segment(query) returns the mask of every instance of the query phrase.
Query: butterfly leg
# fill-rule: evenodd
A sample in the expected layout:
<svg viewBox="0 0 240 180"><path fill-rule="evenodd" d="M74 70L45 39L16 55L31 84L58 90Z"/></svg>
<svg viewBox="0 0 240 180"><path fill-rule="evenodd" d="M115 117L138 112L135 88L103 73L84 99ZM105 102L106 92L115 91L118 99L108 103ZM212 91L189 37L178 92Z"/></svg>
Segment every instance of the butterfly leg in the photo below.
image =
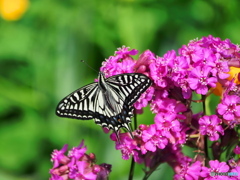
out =
<svg viewBox="0 0 240 180"><path fill-rule="evenodd" d="M114 132L116 136L118 143L121 144L121 141L119 135L119 131L115 131L114 129Z"/></svg>
<svg viewBox="0 0 240 180"><path fill-rule="evenodd" d="M125 129L126 128L130 135L133 140L134 138L134 137L132 133L131 127L129 126L130 122L127 123L129 124L125 123L124 124Z"/></svg>

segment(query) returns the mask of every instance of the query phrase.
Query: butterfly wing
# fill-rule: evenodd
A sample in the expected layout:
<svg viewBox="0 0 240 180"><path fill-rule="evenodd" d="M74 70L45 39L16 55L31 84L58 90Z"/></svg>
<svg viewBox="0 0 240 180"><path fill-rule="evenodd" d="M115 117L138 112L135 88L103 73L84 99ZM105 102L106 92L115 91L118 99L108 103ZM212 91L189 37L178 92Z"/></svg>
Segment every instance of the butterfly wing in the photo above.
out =
<svg viewBox="0 0 240 180"><path fill-rule="evenodd" d="M105 93L99 92L98 100L96 103L96 107L95 111L96 115L95 118L95 122L100 125L107 128L112 129L116 132L122 127L125 127L129 131L131 131L128 125L131 121L131 117L133 116L133 103L135 103L141 95L141 94L145 92L152 82L148 77L142 74L136 73L130 73L126 74L122 74L114 76L107 78L104 84L106 91Z"/></svg>
<svg viewBox="0 0 240 180"><path fill-rule="evenodd" d="M86 120L93 119L94 117L94 112L95 110L94 103L99 92L98 85L97 83L91 83L73 92L69 95L60 101L57 107L56 111L56 115L60 116L61 117L66 117L70 118Z"/></svg>
<svg viewBox="0 0 240 180"><path fill-rule="evenodd" d="M146 75L138 73L129 73L125 74L122 74L114 76L107 78L106 82L115 93L119 95L117 96L123 100L125 105L129 106L133 105L146 90L151 86L152 82Z"/></svg>

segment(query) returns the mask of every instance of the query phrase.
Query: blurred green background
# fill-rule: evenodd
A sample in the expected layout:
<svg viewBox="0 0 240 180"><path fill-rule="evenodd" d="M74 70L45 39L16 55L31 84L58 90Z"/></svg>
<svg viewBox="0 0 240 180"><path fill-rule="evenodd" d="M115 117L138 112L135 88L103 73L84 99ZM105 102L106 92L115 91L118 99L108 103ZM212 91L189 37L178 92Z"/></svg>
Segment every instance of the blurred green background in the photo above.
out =
<svg viewBox="0 0 240 180"><path fill-rule="evenodd" d="M183 44L187 44L190 40L211 34L222 39L229 38L235 44L240 43L240 15L239 11L240 1L236 0L227 1L219 0L205 1L201 0L187 1L168 0L164 1L150 0L111 0L31 0L25 12L13 21L3 17L4 0L0 0L0 8L3 18L0 19L0 180L27 180L33 179L40 180L49 178L49 170L52 166L50 159L50 155L53 149L61 149L64 144L69 144L70 147L77 146L83 138L88 148L88 153L92 152L96 154L98 164L103 163L112 164L112 172L109 179L127 179L130 162L122 160L120 152L115 150L114 144L109 138L109 134L104 134L99 126L95 125L93 121L79 121L70 119L60 118L55 115L55 109L58 102L64 97L74 90L93 81L98 75L79 60L84 59L89 65L98 70L103 60L113 54L117 48L125 45L139 50L141 54L144 50L149 49L160 57L168 50L180 48ZM173 171L166 170L167 166L161 166L150 179L172 179ZM139 116L139 123L145 123L146 119L153 123L153 116L150 112ZM140 179L143 175L142 166L136 165L135 179Z"/></svg>

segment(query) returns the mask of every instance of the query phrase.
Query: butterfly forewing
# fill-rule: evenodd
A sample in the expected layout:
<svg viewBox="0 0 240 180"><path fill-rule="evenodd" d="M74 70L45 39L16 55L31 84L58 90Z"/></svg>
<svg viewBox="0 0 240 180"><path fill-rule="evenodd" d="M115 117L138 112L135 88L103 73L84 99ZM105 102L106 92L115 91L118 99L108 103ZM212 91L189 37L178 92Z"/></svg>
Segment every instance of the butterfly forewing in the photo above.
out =
<svg viewBox="0 0 240 180"><path fill-rule="evenodd" d="M91 83L73 92L69 95L60 101L60 102L57 107L56 112L57 115L63 117L67 117L77 119L81 119L85 120L94 118L94 110L95 110L94 106L94 102L96 99L95 95L96 96L99 90L98 87L97 83Z"/></svg>
<svg viewBox="0 0 240 180"><path fill-rule="evenodd" d="M99 82L90 84L83 87L75 91L63 99L59 104L55 113L59 116L85 120L90 119L94 119L95 123L113 130L116 132L122 127L125 127L129 132L130 130L128 125L131 121L130 119L133 115L133 105L138 99L147 89L151 84L151 80L146 76L142 74L138 73L130 73L117 75L107 78L106 79L102 73L99 74Z"/></svg>

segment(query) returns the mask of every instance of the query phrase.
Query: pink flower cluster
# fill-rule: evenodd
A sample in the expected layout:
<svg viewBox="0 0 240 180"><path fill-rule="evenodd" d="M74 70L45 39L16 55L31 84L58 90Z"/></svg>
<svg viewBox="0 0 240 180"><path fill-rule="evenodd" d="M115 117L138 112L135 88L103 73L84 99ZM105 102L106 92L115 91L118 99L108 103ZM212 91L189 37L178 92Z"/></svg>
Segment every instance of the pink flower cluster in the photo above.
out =
<svg viewBox="0 0 240 180"><path fill-rule="evenodd" d="M174 180L182 180L180 179L189 180L217 180L235 180L239 179L240 175L239 176L240 170L240 166L230 166L225 162L220 162L217 160L210 160L209 163L209 168L204 166L201 165L203 164L199 161L195 161L194 163L187 162L186 164L182 164L182 166L180 169L179 173L174 175Z"/></svg>
<svg viewBox="0 0 240 180"><path fill-rule="evenodd" d="M111 171L111 165L107 164L103 164L99 165L95 164L95 157L94 153L86 154L87 149L84 145L84 141L82 141L78 147L74 147L69 151L68 155L65 155L66 152L68 148L68 145L64 145L62 149L60 150L55 150L53 151L51 160L53 163L53 167L50 171L51 176L50 180L70 180L68 179L81 180L85 179L89 180L93 180L97 179L106 180L108 179L108 176Z"/></svg>
<svg viewBox="0 0 240 180"><path fill-rule="evenodd" d="M128 133L120 133L120 142L118 142L115 134L111 134L111 139L116 142L116 149L121 150L123 159L128 160L132 155L136 163L143 163L150 169L161 163L165 162L169 163L180 176L182 172L189 173L193 180L198 175L191 175L191 170L195 170L197 166L202 177L206 177L202 171L203 160L195 161L183 155L180 147L184 144L203 150L204 144L198 139L206 135L212 141L221 141L212 147L221 149L226 141L225 134L231 132L235 132L235 127L240 124L240 94L239 85L229 79L230 66L240 68L240 50L239 46L232 43L228 39L223 41L210 35L199 40L193 40L188 44L179 49L178 54L173 50L169 51L161 57L157 56L148 49L140 55L137 61L131 57L135 55L139 52L135 49L131 50L124 46L116 51L114 56L110 56L102 65L101 70L107 77L124 73L141 73L146 75L152 80L153 84L139 99L134 105L138 113L142 112L142 108L150 105L152 111L155 115L153 124L149 125L142 124L133 132L134 138L133 140ZM201 95L202 99L194 102L201 102L205 103L205 99L217 88L217 82L222 86L222 95L218 105L215 110L217 114L207 115L203 112L194 113L191 108L194 101L192 98L193 93ZM199 138L191 138L191 136L198 135ZM239 74L235 74L235 79L239 78ZM175 156L181 153L181 159ZM215 158L220 157L215 152ZM239 167L236 171L240 174ZM214 161L210 166L217 162Z"/></svg>

